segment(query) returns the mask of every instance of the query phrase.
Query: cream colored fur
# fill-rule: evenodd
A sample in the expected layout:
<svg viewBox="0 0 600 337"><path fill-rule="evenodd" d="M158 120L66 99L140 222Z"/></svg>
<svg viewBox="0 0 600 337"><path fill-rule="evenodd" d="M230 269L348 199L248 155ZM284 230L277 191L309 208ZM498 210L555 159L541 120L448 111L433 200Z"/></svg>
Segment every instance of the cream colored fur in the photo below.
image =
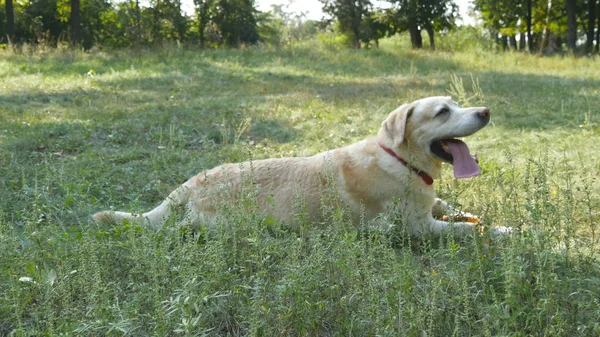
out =
<svg viewBox="0 0 600 337"><path fill-rule="evenodd" d="M186 221L199 225L212 225L221 204L233 202L243 194L256 193L258 207L264 214L291 226L296 226L300 213L307 215L309 221L323 221L322 202L343 204L349 208L352 220L358 224L361 219L374 226L385 228L392 224L386 217L396 206L403 219L402 223L414 235L429 233L439 234L453 226L456 233L460 234L474 230L471 223L451 223L434 219L431 212L442 213L448 208L447 204L437 200L433 185L427 185L419 176L383 150L380 144L389 148L412 165L427 173L434 178L440 177L442 161L430 151L430 142L444 138L467 136L483 128L489 119L484 121L478 117L485 108L461 108L448 97L429 97L402 106L391 112L382 125L377 135L348 146L320 153L310 157L269 159L233 164L225 164L197 174L174 191L156 208L143 214L107 211L96 213L93 218L99 222L142 221L156 230L161 229L173 205L184 206L187 212ZM495 227L491 232L497 234L508 233L511 229ZM443 106L451 110L447 116L435 116ZM324 193L329 193L327 198L322 198Z"/></svg>

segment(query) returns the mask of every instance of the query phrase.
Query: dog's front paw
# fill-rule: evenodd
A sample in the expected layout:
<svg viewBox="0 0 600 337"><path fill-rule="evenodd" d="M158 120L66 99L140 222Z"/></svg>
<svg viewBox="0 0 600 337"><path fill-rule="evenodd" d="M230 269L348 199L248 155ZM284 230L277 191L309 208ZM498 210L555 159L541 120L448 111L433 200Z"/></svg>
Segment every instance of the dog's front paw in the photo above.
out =
<svg viewBox="0 0 600 337"><path fill-rule="evenodd" d="M493 227L487 228L487 231L494 236L507 236L512 234L515 232L517 232L511 227L507 227L499 226L497 227Z"/></svg>
<svg viewBox="0 0 600 337"><path fill-rule="evenodd" d="M451 222L465 222L473 224L478 224L482 221L480 217L466 212L456 212L455 214L449 215L444 215L436 218L439 220Z"/></svg>

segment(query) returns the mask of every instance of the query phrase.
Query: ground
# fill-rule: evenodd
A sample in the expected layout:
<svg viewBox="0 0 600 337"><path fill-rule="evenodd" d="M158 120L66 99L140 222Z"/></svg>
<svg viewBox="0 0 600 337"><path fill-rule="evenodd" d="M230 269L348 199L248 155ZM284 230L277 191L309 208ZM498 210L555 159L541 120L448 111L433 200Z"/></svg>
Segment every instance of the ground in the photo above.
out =
<svg viewBox="0 0 600 337"><path fill-rule="evenodd" d="M27 48L17 52L4 50L0 59L0 282L0 335L251 335L560 336L600 336L599 192L600 154L600 72L599 58L537 57L518 53L409 51L402 39L390 39L374 50L342 50L313 41L277 50L261 47L232 50L198 50L167 46L152 50L84 52ZM308 225L304 234L281 228L253 212L251 199L239 205L224 205L225 216L217 230L190 231L186 228L153 232L130 223L114 226L93 224L90 214L105 209L140 211L152 208L189 176L222 163L279 156L301 156L352 143L375 133L384 117L398 105L426 96L449 94L466 106L489 106L493 123L467 141L479 158L484 174L473 179L454 180L448 166L441 181L435 181L438 194L469 211L483 216L485 224L523 228L523 233L502 241L476 235L457 242L448 237L411 241L400 229L388 234L359 229L344 221L343 210L330 210L331 225L322 231Z"/></svg>

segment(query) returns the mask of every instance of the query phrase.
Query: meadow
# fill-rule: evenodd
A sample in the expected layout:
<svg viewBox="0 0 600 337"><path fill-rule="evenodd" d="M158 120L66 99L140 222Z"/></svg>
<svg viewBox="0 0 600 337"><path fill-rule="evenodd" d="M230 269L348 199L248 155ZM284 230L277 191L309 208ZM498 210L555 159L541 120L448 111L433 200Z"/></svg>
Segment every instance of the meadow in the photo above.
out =
<svg viewBox="0 0 600 337"><path fill-rule="evenodd" d="M405 40L389 39L373 50L345 50L311 41L279 49L253 47L234 50L199 50L170 46L151 50L95 51L87 52L33 48L0 51L0 336L600 336L600 59L565 56L539 57L519 53L410 51ZM329 224L307 224L303 234L280 227L258 215L250 200L223 206L223 215L216 228L174 228L175 219L157 233L136 224L98 225L90 219L93 212L110 208L140 212L152 208L188 177L222 163L282 156L304 156L355 142L376 132L385 116L400 104L431 95L451 95L464 106L489 106L493 122L467 142L479 156L483 174L472 179L454 180L449 165L436 185L437 194L463 209L482 216L487 226L514 226L520 233L502 240L474 234L458 241L449 236L416 239L405 236L400 227L389 233L354 227L339 212L331 212Z"/></svg>

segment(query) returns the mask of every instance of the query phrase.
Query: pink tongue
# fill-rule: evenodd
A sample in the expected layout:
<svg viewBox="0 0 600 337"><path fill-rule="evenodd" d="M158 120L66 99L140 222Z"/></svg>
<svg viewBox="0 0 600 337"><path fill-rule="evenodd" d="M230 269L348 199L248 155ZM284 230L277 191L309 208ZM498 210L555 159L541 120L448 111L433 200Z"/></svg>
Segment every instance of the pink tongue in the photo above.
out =
<svg viewBox="0 0 600 337"><path fill-rule="evenodd" d="M454 176L457 178L466 178L474 176L480 174L481 172L480 168L477 163L472 157L466 144L461 141L454 140L444 143L447 147L447 151L453 156Z"/></svg>

